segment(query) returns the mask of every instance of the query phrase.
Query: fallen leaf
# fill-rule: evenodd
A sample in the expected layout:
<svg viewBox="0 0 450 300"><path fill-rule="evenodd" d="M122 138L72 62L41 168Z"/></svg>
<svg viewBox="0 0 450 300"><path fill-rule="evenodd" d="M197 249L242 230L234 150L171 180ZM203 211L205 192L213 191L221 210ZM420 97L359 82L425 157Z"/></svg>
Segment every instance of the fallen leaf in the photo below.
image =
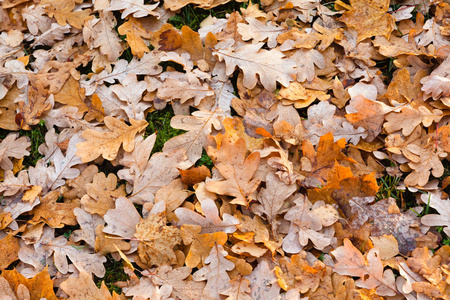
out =
<svg viewBox="0 0 450 300"><path fill-rule="evenodd" d="M88 162L93 160L102 155L102 157L109 160L113 160L117 155L120 147L123 142L123 149L127 152L133 151L134 147L134 139L136 134L146 128L148 124L145 120L136 121L130 118L131 126L129 126L122 121L108 116L104 120L105 124L110 131L103 132L91 129L86 129L82 135L87 141L82 143L77 144L78 150L76 155L82 158L82 162Z"/></svg>

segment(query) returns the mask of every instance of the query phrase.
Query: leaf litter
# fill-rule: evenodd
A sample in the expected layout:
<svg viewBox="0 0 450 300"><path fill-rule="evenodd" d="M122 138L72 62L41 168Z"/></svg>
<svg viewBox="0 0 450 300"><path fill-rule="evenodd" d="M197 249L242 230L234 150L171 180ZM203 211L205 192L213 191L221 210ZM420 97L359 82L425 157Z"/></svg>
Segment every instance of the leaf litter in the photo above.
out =
<svg viewBox="0 0 450 300"><path fill-rule="evenodd" d="M366 1L264 0L259 2L222 0L147 1L7 0L0 4L0 199L0 299L401 299L450 299L450 201L446 190L449 180L450 122L450 4L446 1ZM201 28L173 27L188 10L212 12L231 6L239 9L224 15L214 14L196 22ZM175 112L169 124L178 134L161 143L152 115L169 107ZM106 284L107 262L111 258L123 264L124 280ZM46 131L45 137L30 139L37 127ZM211 169L201 165L209 155Z"/></svg>

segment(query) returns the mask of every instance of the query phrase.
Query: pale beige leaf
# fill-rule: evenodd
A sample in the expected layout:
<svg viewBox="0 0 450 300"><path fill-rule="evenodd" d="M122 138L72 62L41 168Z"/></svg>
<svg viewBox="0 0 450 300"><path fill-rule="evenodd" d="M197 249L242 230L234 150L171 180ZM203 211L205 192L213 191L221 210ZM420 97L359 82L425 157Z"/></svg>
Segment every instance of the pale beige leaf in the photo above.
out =
<svg viewBox="0 0 450 300"><path fill-rule="evenodd" d="M108 225L103 230L104 233L110 234L122 237L126 239L132 239L136 231L136 225L140 222L141 218L139 214L133 204L125 197L119 197L115 202L115 208L108 210L104 216L104 220Z"/></svg>
<svg viewBox="0 0 450 300"><path fill-rule="evenodd" d="M83 29L86 33L84 36L85 42L95 48L99 48L101 53L108 57L109 61L113 62L117 60L123 51L123 47L120 39L117 32L114 29L116 24L116 20L112 12L104 10L100 12L100 18L92 20L87 23Z"/></svg>
<svg viewBox="0 0 450 300"><path fill-rule="evenodd" d="M121 17L123 19L129 15L133 13L133 17L138 18L145 17L149 15L153 16L158 17L160 16L158 12L153 10L159 6L159 2L154 4L149 5L145 5L143 0L112 0L108 9L108 10L115 11L119 10L123 11Z"/></svg>
<svg viewBox="0 0 450 300"><path fill-rule="evenodd" d="M259 75L259 79L264 88L270 91L275 91L277 82L286 87L293 81L296 73L296 63L292 60L285 58L281 52L276 50L269 50L260 49L265 43L259 43L250 45L246 45L236 49L232 48L234 40L227 40L216 45L216 50L212 53L217 56L220 61L225 61L226 65L226 73L229 77L234 71L237 66L244 72L244 79L243 83L245 87L251 89L255 87L257 83L257 75Z"/></svg>
<svg viewBox="0 0 450 300"><path fill-rule="evenodd" d="M268 173L266 177L266 188L262 188L259 193L256 199L261 203L259 204L252 205L252 209L256 214L261 215L265 215L268 221L272 226L272 230L274 233L277 232L278 223L277 219L277 215L279 214L282 207L287 198L291 195L297 190L297 186L294 184L288 185L281 181L278 176L273 173Z"/></svg>
<svg viewBox="0 0 450 300"><path fill-rule="evenodd" d="M14 133L9 133L2 141L0 144L0 168L4 170L13 170L13 164L10 158L20 159L31 154L27 150L31 144L29 138L25 136L18 138L18 134Z"/></svg>
<svg viewBox="0 0 450 300"><path fill-rule="evenodd" d="M248 294L251 292L250 286L250 282L246 279L240 276L241 277L237 277L230 281L231 286L226 290L220 293L222 295L229 296L224 300L250 300L254 299Z"/></svg>
<svg viewBox="0 0 450 300"><path fill-rule="evenodd" d="M287 30L285 28L268 23L266 24L252 17L247 17L246 20L249 24L239 23L237 26L237 31L242 35L242 39L245 41L252 39L253 44L267 40L267 45L269 48L273 48L277 46L276 36Z"/></svg>
<svg viewBox="0 0 450 300"><path fill-rule="evenodd" d="M217 245L211 249L210 254L205 261L206 266L197 271L193 275L193 281L202 281L206 280L207 282L205 289L203 293L204 296L213 298L220 299L219 294L227 289L231 286L229 282L230 278L227 272L235 268L234 263L225 258L228 253L224 250L222 245Z"/></svg>
<svg viewBox="0 0 450 300"><path fill-rule="evenodd" d="M436 192L421 195L422 202L428 205L436 210L440 214L429 214L422 217L421 220L422 223L428 226L442 226L445 233L450 237L450 200L441 198L440 192L434 191Z"/></svg>
<svg viewBox="0 0 450 300"><path fill-rule="evenodd" d="M185 116L179 115L172 118L170 123L171 127L188 131L188 132L170 139L164 144L163 151L168 154L179 149L185 149L190 161L194 163L200 158L208 136L213 130L221 130L223 121L225 116L221 109L217 109L211 112L202 110L194 112L189 116Z"/></svg>
<svg viewBox="0 0 450 300"><path fill-rule="evenodd" d="M204 217L197 213L193 211L186 208L178 208L174 211L179 220L179 225L187 224L194 225L200 225L202 229L201 233L212 233L222 231L226 233L232 233L236 231L236 225L240 224L236 218L226 213L222 214L223 220L221 220L219 216L219 212L216 205L214 201L210 199L205 199L201 201L201 206Z"/></svg>

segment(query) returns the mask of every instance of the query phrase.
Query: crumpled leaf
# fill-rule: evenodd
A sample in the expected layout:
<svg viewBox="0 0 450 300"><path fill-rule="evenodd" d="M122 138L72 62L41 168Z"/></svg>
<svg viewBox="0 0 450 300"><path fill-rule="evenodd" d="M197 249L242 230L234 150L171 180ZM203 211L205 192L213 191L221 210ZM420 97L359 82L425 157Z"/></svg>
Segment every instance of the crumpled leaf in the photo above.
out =
<svg viewBox="0 0 450 300"><path fill-rule="evenodd" d="M180 230L175 227L166 225L166 218L162 212L161 214L150 215L145 219L141 219L136 226L135 238L139 240L138 253L141 262L148 266L156 265L159 266L166 264L176 264L176 256L173 249L174 246L181 242L181 237Z"/></svg>
<svg viewBox="0 0 450 300"><path fill-rule="evenodd" d="M373 36L382 35L389 39L391 33L394 29L394 19L388 12L390 2L387 0L376 0L368 2L360 0L350 0L351 9L343 14L339 19L341 21L347 24L347 26L352 27L358 32L357 43L365 39Z"/></svg>
<svg viewBox="0 0 450 300"><path fill-rule="evenodd" d="M261 215L265 215L268 221L272 226L272 231L276 237L276 235L278 224L277 218L284 203L288 197L294 193L297 189L295 184L288 185L281 181L278 176L273 173L268 173L266 179L266 189L261 189L256 199L262 204L252 205L252 209L256 214Z"/></svg>

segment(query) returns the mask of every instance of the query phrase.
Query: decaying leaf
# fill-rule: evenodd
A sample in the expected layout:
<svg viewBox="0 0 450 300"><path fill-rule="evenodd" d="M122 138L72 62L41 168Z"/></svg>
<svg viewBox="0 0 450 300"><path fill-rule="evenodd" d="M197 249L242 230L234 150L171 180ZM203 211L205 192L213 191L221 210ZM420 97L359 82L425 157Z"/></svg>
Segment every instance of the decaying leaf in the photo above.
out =
<svg viewBox="0 0 450 300"><path fill-rule="evenodd" d="M448 158L450 151L450 5L448 1L320 0L176 0L156 1L131 0L2 0L0 10L0 300L39 299L175 299L267 299L271 300L328 299L335 300L368 299L447 300L450 293L450 230Z"/></svg>

